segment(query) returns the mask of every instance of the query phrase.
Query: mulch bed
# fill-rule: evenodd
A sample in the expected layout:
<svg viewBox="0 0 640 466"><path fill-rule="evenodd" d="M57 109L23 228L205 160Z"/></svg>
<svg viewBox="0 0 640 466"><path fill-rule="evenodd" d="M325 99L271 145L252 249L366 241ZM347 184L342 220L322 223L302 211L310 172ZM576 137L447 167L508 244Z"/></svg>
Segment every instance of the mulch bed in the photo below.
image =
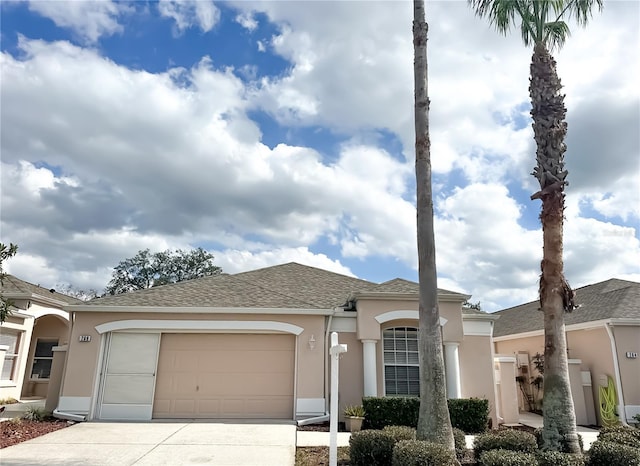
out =
<svg viewBox="0 0 640 466"><path fill-rule="evenodd" d="M0 449L32 439L48 433L56 431L66 427L72 424L67 421L55 420L40 421L18 420L0 421Z"/></svg>

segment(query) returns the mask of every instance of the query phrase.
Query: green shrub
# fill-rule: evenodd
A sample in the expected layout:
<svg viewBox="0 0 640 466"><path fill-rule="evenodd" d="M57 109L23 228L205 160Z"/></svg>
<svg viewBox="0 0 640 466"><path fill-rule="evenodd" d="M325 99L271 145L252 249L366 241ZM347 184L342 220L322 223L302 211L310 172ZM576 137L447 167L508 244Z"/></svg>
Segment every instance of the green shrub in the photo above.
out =
<svg viewBox="0 0 640 466"><path fill-rule="evenodd" d="M413 440L402 440L396 444L393 450L392 463L393 466L454 466L458 464L455 454L444 446L439 444L425 441Z"/></svg>
<svg viewBox="0 0 640 466"><path fill-rule="evenodd" d="M546 452L541 452L537 455L538 465L541 466L585 466L585 457L581 454L575 454L553 451L548 451Z"/></svg>
<svg viewBox="0 0 640 466"><path fill-rule="evenodd" d="M635 448L627 445L623 445L606 441L598 440L591 445L589 452L587 466L640 466L640 448Z"/></svg>
<svg viewBox="0 0 640 466"><path fill-rule="evenodd" d="M612 434L622 434L625 436L629 436L635 439L638 444L640 444L640 430L630 427L622 425L616 425L618 426L606 427L602 428L598 436L598 440L603 440Z"/></svg>
<svg viewBox="0 0 640 466"><path fill-rule="evenodd" d="M537 449L537 445L535 436L527 432L515 430L508 429L490 432L476 436L473 447L476 458L479 458L484 451L500 449L530 453L534 453Z"/></svg>
<svg viewBox="0 0 640 466"><path fill-rule="evenodd" d="M606 432L608 433L598 435L598 440L615 443L621 445L625 445L636 448L640 448L640 439L638 436L634 436L631 432Z"/></svg>
<svg viewBox="0 0 640 466"><path fill-rule="evenodd" d="M26 410L22 416L23 419L31 421L42 421L49 417L49 413L42 408L30 406Z"/></svg>
<svg viewBox="0 0 640 466"><path fill-rule="evenodd" d="M419 398L415 397L365 397L363 400L363 406L367 414L364 424L366 428L381 429L388 425L417 427L419 406Z"/></svg>
<svg viewBox="0 0 640 466"><path fill-rule="evenodd" d="M466 444L466 439L464 431L458 428L453 428L453 433L455 446L456 456L459 460L463 459L465 455L467 449Z"/></svg>
<svg viewBox="0 0 640 466"><path fill-rule="evenodd" d="M466 433L471 434L481 433L486 431L489 420L489 402L485 399L472 398L468 399L448 399L448 405L452 426L460 429Z"/></svg>
<svg viewBox="0 0 640 466"><path fill-rule="evenodd" d="M494 450L485 451L480 455L479 464L483 466L537 466L538 464L534 454L502 449L496 449Z"/></svg>
<svg viewBox="0 0 640 466"><path fill-rule="evenodd" d="M380 430L362 430L352 434L349 441L350 449L350 466L387 466L391 463L395 442L392 436L387 432Z"/></svg>
<svg viewBox="0 0 640 466"><path fill-rule="evenodd" d="M534 433L538 447L538 449L543 449L542 432L543 428L536 428ZM577 433L579 446L581 452L584 452L584 445L582 436ZM568 443L564 440L561 442L562 446L562 453L569 453Z"/></svg>
<svg viewBox="0 0 640 466"><path fill-rule="evenodd" d="M365 428L380 429L388 425L417 427L419 407L419 397L364 397L363 402L363 407L367 414L364 424ZM489 404L487 399L470 398L472 399L448 399L448 405L452 427L459 428L469 434L484 432L487 426L489 417Z"/></svg>
<svg viewBox="0 0 640 466"><path fill-rule="evenodd" d="M416 440L416 429L411 427L405 426L385 426L382 430L387 433L393 438L395 443L404 440Z"/></svg>

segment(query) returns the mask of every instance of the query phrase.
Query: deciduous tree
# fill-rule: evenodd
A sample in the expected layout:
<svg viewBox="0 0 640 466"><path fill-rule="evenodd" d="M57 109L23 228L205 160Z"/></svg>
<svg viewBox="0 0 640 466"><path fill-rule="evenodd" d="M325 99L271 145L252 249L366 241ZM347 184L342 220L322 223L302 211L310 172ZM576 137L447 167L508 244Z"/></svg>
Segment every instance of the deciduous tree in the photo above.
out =
<svg viewBox="0 0 640 466"><path fill-rule="evenodd" d="M162 252L152 253L147 249L139 251L134 257L123 260L114 268L111 280L104 291L108 294L118 294L182 281L207 276L220 274L223 269L213 264L214 256L201 248L198 248L190 251L178 250L167 250Z"/></svg>

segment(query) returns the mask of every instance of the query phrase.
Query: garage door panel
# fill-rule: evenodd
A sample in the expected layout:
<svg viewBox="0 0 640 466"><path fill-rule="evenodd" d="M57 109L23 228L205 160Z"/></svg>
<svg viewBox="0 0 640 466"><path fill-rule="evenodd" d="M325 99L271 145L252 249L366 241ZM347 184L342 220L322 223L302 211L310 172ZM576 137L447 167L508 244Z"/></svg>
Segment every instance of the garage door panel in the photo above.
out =
<svg viewBox="0 0 640 466"><path fill-rule="evenodd" d="M149 394L153 392L153 387L156 379L151 375L147 376L133 375L106 375L103 402L104 404L140 404L149 403L150 399Z"/></svg>
<svg viewBox="0 0 640 466"><path fill-rule="evenodd" d="M199 417L204 418L293 418L293 379L295 355L294 351L295 337L291 335L219 334L162 334L153 415L157 418Z"/></svg>

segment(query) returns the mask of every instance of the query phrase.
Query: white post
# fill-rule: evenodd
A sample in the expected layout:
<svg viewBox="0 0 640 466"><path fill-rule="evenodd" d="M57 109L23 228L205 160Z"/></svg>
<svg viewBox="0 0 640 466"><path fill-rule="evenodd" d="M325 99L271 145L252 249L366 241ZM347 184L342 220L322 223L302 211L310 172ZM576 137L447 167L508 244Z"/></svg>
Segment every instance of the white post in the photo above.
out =
<svg viewBox="0 0 640 466"><path fill-rule="evenodd" d="M376 340L362 340L363 348L363 362L364 384L364 396L377 396L377 383L376 370L377 366L376 361Z"/></svg>
<svg viewBox="0 0 640 466"><path fill-rule="evenodd" d="M332 332L331 337L331 345L330 349L331 361L331 378L330 409L330 466L337 466L337 435L338 413L338 386L339 364L340 354L347 352L347 345L338 343L338 336L337 332Z"/></svg>

